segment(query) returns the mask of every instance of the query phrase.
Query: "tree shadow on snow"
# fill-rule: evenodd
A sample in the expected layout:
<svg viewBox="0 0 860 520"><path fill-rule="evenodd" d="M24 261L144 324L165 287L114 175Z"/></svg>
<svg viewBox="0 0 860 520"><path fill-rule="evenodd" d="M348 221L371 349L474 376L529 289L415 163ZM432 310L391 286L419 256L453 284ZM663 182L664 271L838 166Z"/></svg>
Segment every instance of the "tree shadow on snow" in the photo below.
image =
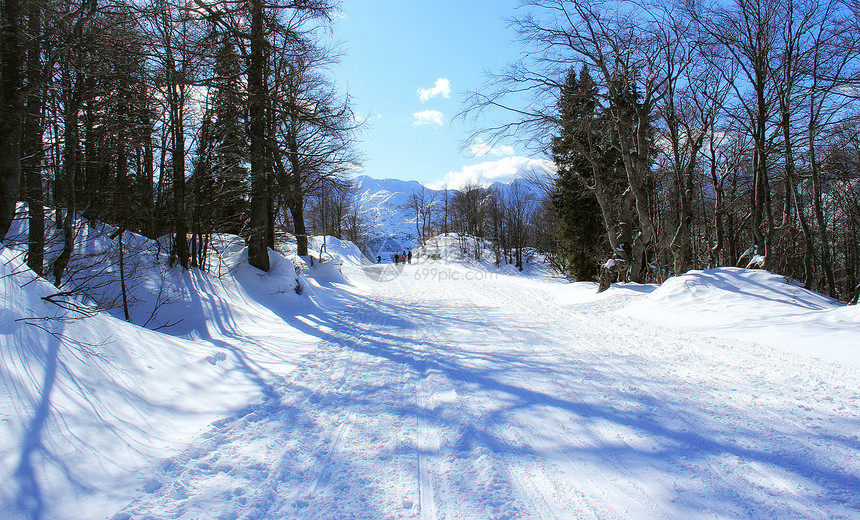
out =
<svg viewBox="0 0 860 520"><path fill-rule="evenodd" d="M591 355L572 366L560 367L558 360L522 357L522 353L501 344L496 348L471 348L445 332L482 329L486 323L479 316L495 311L490 308L475 308L472 319L463 317L461 311L446 318L446 309L418 301L400 304L355 294L322 284L319 291L332 293L317 299L317 309L305 315L280 314L284 321L303 332L340 347L394 363L419 376L436 373L474 394L481 392L504 397L505 407L484 412L479 418L449 413L445 406L429 409L407 402L396 410L402 417L418 419L448 430L460 431L460 441L470 446L479 446L506 458L535 460L560 456L575 461L586 461L599 466L611 460L610 471L626 468L635 476L655 471L676 488L668 490L675 507L693 514L709 511L733 516L754 514L794 515L812 505L842 511L860 509L860 475L829 461L828 448L856 452L860 447L857 437L820 432L811 444L806 433L783 426L781 416L790 417L791 411L776 408L761 410L752 424L743 424L744 417L724 424L714 419L721 411L686 394L669 379L645 373L638 376L617 373L615 365L631 362L630 356ZM650 441L646 447L633 442L599 443L594 446L548 439L558 444L550 451L504 435L506 427L521 428L511 418L545 409L557 410L572 423L597 430L606 423ZM747 470L750 464L761 465L802 484L799 490L768 489L752 482L755 471ZM546 393L529 384L532 376L550 381L561 370L565 370L572 381L581 381L580 388L561 388L558 393ZM383 412L374 408L374 387L363 398L352 395L337 405L366 414ZM540 343L541 331L519 323L520 337ZM846 432L856 431L858 421L845 418L839 426ZM735 464L739 474L726 477L715 473ZM703 472L710 473L704 487L695 481ZM641 390L643 386L659 388L656 394ZM697 491L684 496L685 485ZM731 403L725 403L729 413L737 408ZM511 372L524 376L516 381ZM437 334L421 334L434 329Z"/></svg>

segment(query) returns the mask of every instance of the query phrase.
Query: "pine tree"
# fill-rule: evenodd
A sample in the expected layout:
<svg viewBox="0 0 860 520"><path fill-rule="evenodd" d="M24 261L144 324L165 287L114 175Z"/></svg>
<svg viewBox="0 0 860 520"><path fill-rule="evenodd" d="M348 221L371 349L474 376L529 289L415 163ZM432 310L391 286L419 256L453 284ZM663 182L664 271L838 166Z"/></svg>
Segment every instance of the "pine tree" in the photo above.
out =
<svg viewBox="0 0 860 520"><path fill-rule="evenodd" d="M225 35L217 51L214 70L216 79L212 102L212 121L209 133L211 151L210 166L215 188L214 230L234 234L240 234L248 219L248 205L247 194L250 188L248 167L248 146L245 127L246 104L242 97L241 72L241 63L234 43L229 36Z"/></svg>
<svg viewBox="0 0 860 520"><path fill-rule="evenodd" d="M606 235L601 207L594 190L603 183L598 179L603 176L611 176L612 170L618 166L619 156L608 143L610 130L607 121L598 114L597 86L584 66L578 76L575 70L569 71L559 102L559 112L561 128L558 136L554 138L552 148L554 160L559 169L551 205L559 218L559 262L568 274L578 280L592 279L597 275L600 262L608 253Z"/></svg>

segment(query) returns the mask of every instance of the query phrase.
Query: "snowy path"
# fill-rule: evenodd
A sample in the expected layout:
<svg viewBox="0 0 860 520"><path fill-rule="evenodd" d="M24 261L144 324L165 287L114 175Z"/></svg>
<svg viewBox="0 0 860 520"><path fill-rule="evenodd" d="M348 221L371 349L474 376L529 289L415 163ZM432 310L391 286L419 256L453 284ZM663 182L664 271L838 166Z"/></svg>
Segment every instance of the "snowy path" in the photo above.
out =
<svg viewBox="0 0 860 520"><path fill-rule="evenodd" d="M858 370L750 344L727 342L639 323L612 312L619 302L610 298L588 305L555 305L547 295L548 280L495 277L457 265L452 267L411 265L394 281L379 284L364 279L360 270L345 273L364 287L358 295L323 282L315 291L321 306L312 313L287 319L289 325L322 340L295 371L273 380L262 402L214 424L195 446L162 464L134 500L114 519L365 518L477 519L536 518L860 518L860 390ZM442 269L449 280L438 281Z"/></svg>

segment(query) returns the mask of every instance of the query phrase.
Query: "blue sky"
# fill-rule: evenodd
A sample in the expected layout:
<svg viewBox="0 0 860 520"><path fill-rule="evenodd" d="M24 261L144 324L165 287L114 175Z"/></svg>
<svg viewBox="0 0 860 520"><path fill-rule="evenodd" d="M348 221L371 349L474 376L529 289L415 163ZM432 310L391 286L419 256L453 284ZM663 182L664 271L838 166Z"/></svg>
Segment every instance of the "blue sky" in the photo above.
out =
<svg viewBox="0 0 860 520"><path fill-rule="evenodd" d="M473 129L466 122L451 120L463 107L464 93L479 88L485 80L484 71L501 71L505 65L517 59L519 52L507 20L518 13L518 0L437 0L422 2L407 0L342 0L342 16L334 26L335 38L343 42L344 56L335 71L338 82L351 94L356 111L370 120L362 135L361 148L365 154L364 173L376 178L395 178L439 185L447 175L452 185L469 176L482 180L507 180L527 160L518 154L515 143L501 143L494 149L476 147L479 157L461 149Z"/></svg>

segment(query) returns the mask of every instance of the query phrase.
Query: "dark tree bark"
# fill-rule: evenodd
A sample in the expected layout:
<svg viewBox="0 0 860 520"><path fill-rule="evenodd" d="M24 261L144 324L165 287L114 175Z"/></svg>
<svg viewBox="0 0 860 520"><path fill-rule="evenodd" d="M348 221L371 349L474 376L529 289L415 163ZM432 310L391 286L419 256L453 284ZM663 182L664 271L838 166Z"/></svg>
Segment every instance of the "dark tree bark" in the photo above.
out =
<svg viewBox="0 0 860 520"><path fill-rule="evenodd" d="M22 125L24 113L24 76L22 68L24 57L22 7L24 2L20 0L4 0L0 5L0 83L0 240L4 240L14 218L21 180L21 151Z"/></svg>
<svg viewBox="0 0 860 520"><path fill-rule="evenodd" d="M143 178L138 183L143 210L143 223L142 228L144 235L150 238L154 238L158 236L157 221L154 208L155 202L154 177L155 179L155 163L153 141L153 127L150 119L148 106L141 121L143 145Z"/></svg>
<svg viewBox="0 0 860 520"><path fill-rule="evenodd" d="M251 177L250 226L248 242L249 263L260 270L268 271L270 267L267 244L268 240L268 193L267 150L265 130L266 98L265 72L266 68L264 50L266 42L264 31L264 19L263 2L251 2L251 20L250 51L248 67L249 123Z"/></svg>
<svg viewBox="0 0 860 520"><path fill-rule="evenodd" d="M80 144L79 129L79 115L81 103L81 95L80 86L82 82L78 72L70 70L70 66L66 64L63 73L63 84L65 109L64 120L64 137L63 170L65 187L66 213L62 226L63 234L63 249L53 265L53 274L56 286L61 287L64 272L71 258L74 248L74 227L76 220L76 179L79 166L79 148ZM58 212L62 211L57 207Z"/></svg>
<svg viewBox="0 0 860 520"><path fill-rule="evenodd" d="M303 165L299 155L299 147L297 134L299 122L294 114L290 119L287 135L287 157L290 166L290 170L286 178L289 203L289 207L294 226L294 231L297 241L297 255L308 256L308 235L304 215L304 208L305 200L302 188Z"/></svg>
<svg viewBox="0 0 860 520"><path fill-rule="evenodd" d="M36 274L43 275L45 236L45 221L42 167L44 156L43 136L44 132L44 90L33 87L28 91L22 138L22 170L25 187L25 200L28 206L29 222L27 264ZM28 9L30 38L27 50L27 75L31 84L41 76L41 40L34 35L41 33L41 9L35 2L30 4Z"/></svg>
<svg viewBox="0 0 860 520"><path fill-rule="evenodd" d="M172 38L166 12L164 12L166 55L165 69L167 81L169 119L171 135L171 156L173 195L174 245L171 255L184 269L188 268L189 255L188 251L185 192L185 167L184 86L180 83L185 79L179 77Z"/></svg>
<svg viewBox="0 0 860 520"><path fill-rule="evenodd" d="M293 201L289 206L290 213L294 223L294 230L297 242L297 254L301 256L308 256L308 235L304 217L304 200Z"/></svg>
<svg viewBox="0 0 860 520"><path fill-rule="evenodd" d="M174 244L173 256L183 268L188 269L188 255L187 230L185 200L185 146L183 116L183 111L178 96L182 95L177 91L181 88L177 85L171 85L171 101L170 114L172 138L171 162L173 173L173 184Z"/></svg>

